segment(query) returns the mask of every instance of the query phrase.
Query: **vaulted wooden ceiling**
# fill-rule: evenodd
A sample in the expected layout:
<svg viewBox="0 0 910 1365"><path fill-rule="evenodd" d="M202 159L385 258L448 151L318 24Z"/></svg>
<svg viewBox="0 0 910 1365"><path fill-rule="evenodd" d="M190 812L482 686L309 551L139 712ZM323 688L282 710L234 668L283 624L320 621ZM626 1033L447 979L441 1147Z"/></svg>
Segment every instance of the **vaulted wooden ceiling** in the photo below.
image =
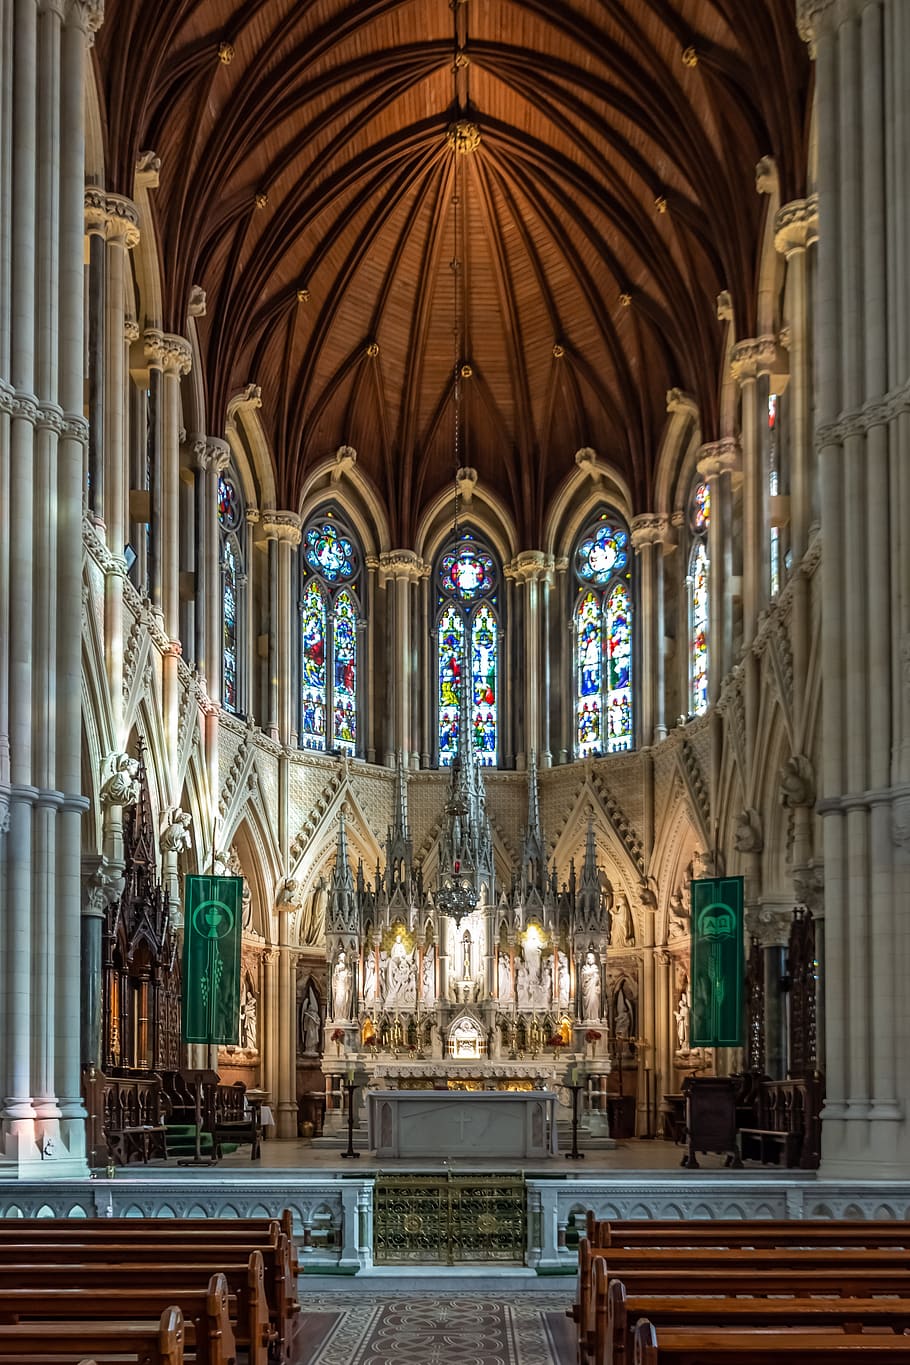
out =
<svg viewBox="0 0 910 1365"><path fill-rule="evenodd" d="M783 202L803 192L809 63L794 23L791 0L380 0L109 0L96 51L106 121L109 187L129 195L139 151L153 149L161 159L161 182L154 195L165 291L165 328L182 332L192 286L206 290L208 312L199 322L209 414L224 414L230 395L249 382L260 384L281 502L293 508L309 469L343 444L352 445L387 506L393 543L410 544L422 509L454 476L455 358L473 371L462 383L459 458L504 499L528 548L539 544L549 502L581 446L591 446L629 481L637 510L648 510L668 387L679 387L697 397L706 440L717 433L722 331L716 319L716 294L729 288L740 335L751 335L764 201L755 192L755 162L769 153L778 161ZM475 123L481 142L469 155L453 152L445 133L459 117Z"/></svg>

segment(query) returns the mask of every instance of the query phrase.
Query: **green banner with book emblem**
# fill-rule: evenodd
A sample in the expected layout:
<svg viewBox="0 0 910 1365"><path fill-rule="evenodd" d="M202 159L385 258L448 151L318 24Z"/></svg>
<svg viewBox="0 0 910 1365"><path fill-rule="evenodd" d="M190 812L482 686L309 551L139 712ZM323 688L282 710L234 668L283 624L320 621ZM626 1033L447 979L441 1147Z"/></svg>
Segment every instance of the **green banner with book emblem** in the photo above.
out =
<svg viewBox="0 0 910 1365"><path fill-rule="evenodd" d="M185 898L182 1003L182 1036L184 1042L213 1045L238 1045L239 1025L243 878L228 876L189 875L185 879Z"/></svg>
<svg viewBox="0 0 910 1365"><path fill-rule="evenodd" d="M691 900L691 1031L690 1042L693 1047L736 1047L744 1045L744 882L742 876L693 880L690 884Z"/></svg>

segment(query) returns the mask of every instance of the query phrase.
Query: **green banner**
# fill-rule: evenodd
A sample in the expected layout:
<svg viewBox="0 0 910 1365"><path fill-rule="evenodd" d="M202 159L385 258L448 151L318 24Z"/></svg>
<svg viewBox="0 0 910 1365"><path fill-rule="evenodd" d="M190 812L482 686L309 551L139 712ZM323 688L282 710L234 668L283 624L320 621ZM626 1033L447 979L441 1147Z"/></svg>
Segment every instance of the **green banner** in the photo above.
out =
<svg viewBox="0 0 910 1365"><path fill-rule="evenodd" d="M744 1044L744 940L743 877L724 877L691 881L691 1045L699 1047L738 1047Z"/></svg>
<svg viewBox="0 0 910 1365"><path fill-rule="evenodd" d="M185 878L185 898L182 1003L182 1036L185 1043L237 1045L239 1040L239 1022L243 878L190 875Z"/></svg>

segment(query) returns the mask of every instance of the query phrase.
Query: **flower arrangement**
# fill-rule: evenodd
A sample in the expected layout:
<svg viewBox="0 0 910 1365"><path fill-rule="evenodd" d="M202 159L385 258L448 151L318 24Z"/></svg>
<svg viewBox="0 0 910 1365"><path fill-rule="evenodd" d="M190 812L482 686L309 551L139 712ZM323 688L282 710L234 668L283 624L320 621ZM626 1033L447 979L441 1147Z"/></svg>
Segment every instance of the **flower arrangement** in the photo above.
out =
<svg viewBox="0 0 910 1365"><path fill-rule="evenodd" d="M379 1039L375 1034L364 1040L364 1046L370 1049L375 1049L379 1047Z"/></svg>
<svg viewBox="0 0 910 1365"><path fill-rule="evenodd" d="M590 1044L594 1044L600 1041L602 1037L602 1033L595 1029L588 1029L585 1034L585 1041Z"/></svg>
<svg viewBox="0 0 910 1365"><path fill-rule="evenodd" d="M345 1031L340 1028L335 1028L331 1035L331 1040L337 1044L343 1042L345 1039Z"/></svg>
<svg viewBox="0 0 910 1365"><path fill-rule="evenodd" d="M556 1032L549 1037L547 1045L555 1050L566 1046L566 1042L561 1033Z"/></svg>

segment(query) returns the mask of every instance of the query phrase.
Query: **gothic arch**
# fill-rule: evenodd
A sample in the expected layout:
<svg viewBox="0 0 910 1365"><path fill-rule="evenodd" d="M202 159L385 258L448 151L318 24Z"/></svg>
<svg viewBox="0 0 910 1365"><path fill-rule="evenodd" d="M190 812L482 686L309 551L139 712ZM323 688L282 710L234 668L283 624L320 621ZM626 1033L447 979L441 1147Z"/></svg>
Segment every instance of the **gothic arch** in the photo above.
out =
<svg viewBox="0 0 910 1365"><path fill-rule="evenodd" d="M470 524L487 542L504 569L519 551L516 528L503 502L493 493L478 482L474 486L469 500L463 497L461 522ZM426 564L434 563L445 542L452 534L454 502L453 488L447 485L428 506L417 529L414 548Z"/></svg>
<svg viewBox="0 0 910 1365"><path fill-rule="evenodd" d="M615 510L628 525L634 513L631 491L620 475L606 464L577 464L578 452L575 466L566 477L564 483L554 499L545 530L544 541L545 551L558 559L569 557L586 522L605 506ZM592 477L592 469L597 473L596 479Z"/></svg>
<svg viewBox="0 0 910 1365"><path fill-rule="evenodd" d="M349 522L359 541L365 557L373 557L391 548L387 516L379 493L372 481L357 464L356 452L342 446L339 451L318 463L304 482L299 505L300 516L304 524L324 506L335 506L343 518Z"/></svg>

